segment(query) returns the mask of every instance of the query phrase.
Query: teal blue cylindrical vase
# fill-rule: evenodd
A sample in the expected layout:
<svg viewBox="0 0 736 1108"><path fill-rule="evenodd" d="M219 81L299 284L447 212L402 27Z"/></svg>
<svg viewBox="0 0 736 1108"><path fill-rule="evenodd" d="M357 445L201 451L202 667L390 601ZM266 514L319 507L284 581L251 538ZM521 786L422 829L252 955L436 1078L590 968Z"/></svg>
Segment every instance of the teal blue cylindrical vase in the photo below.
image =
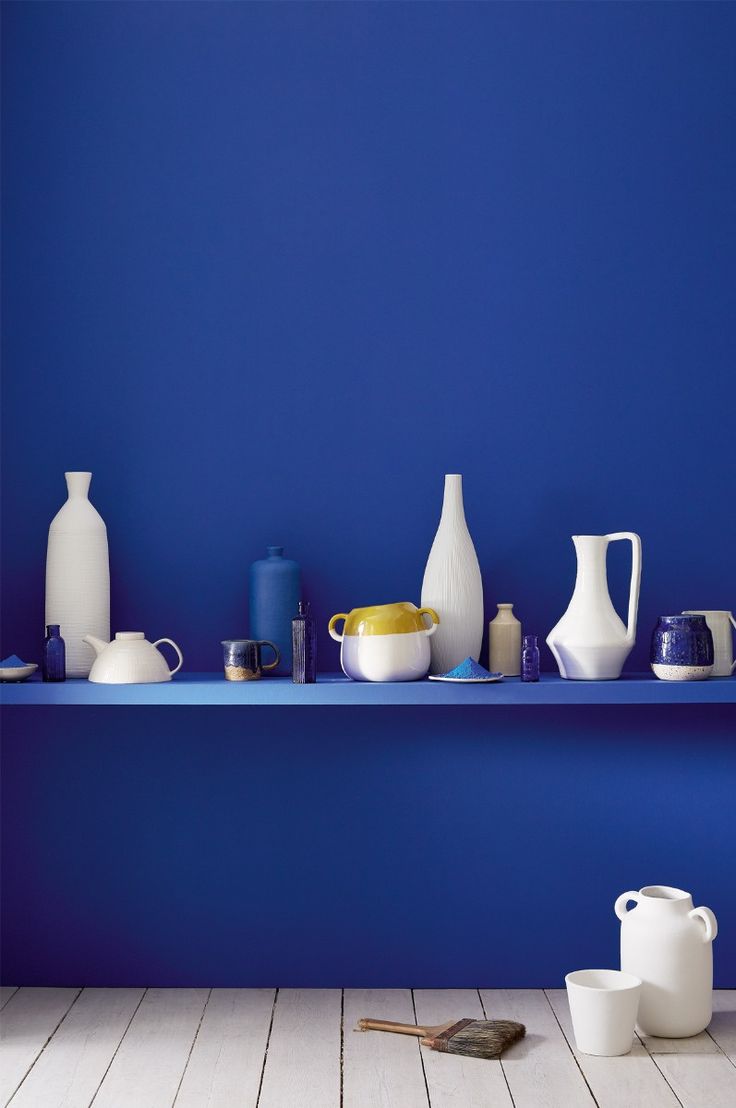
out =
<svg viewBox="0 0 736 1108"><path fill-rule="evenodd" d="M283 556L283 547L268 546L266 558L255 561L249 570L249 633L251 638L274 642L279 648L281 660L274 673L284 675L292 674L292 620L298 612L301 593L301 572L298 563Z"/></svg>

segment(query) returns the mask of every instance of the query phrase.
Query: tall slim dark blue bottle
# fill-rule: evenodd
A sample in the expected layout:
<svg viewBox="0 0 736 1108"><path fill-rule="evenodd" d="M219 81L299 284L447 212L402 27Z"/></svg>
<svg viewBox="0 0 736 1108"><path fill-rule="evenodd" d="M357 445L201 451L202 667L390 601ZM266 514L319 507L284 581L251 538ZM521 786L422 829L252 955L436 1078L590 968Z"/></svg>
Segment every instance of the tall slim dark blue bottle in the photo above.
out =
<svg viewBox="0 0 736 1108"><path fill-rule="evenodd" d="M298 614L294 618L292 622L292 679L294 683L316 683L316 630L315 621L310 612L310 606L308 602L300 601Z"/></svg>
<svg viewBox="0 0 736 1108"><path fill-rule="evenodd" d="M291 674L292 640L292 620L298 609L301 590L301 574L298 562L283 557L283 547L268 546L267 557L251 564L249 575L249 634L251 638L274 642L279 648L281 659L279 666L273 672L283 675Z"/></svg>
<svg viewBox="0 0 736 1108"><path fill-rule="evenodd" d="M60 625L47 625L47 634L44 645L42 664L42 674L44 682L60 682L65 680L66 674L65 643L60 634Z"/></svg>

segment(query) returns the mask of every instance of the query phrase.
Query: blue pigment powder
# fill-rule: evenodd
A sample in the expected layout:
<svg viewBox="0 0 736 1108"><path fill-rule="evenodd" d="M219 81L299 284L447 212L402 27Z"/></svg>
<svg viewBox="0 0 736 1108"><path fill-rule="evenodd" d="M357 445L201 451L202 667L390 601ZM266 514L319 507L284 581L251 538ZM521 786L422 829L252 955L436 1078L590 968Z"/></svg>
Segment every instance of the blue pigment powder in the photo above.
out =
<svg viewBox="0 0 736 1108"><path fill-rule="evenodd" d="M0 662L0 668L19 668L24 667L28 664L21 660L18 656L13 654Z"/></svg>
<svg viewBox="0 0 736 1108"><path fill-rule="evenodd" d="M454 668L441 676L450 678L471 679L486 678L490 676L489 671L469 657L468 657Z"/></svg>

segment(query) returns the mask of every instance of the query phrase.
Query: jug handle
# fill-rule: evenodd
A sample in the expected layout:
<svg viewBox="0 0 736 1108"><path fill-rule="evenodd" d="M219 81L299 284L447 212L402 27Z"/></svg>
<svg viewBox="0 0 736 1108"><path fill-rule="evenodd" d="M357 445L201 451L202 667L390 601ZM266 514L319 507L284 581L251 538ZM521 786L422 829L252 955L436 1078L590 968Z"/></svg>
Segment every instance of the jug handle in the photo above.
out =
<svg viewBox="0 0 736 1108"><path fill-rule="evenodd" d="M714 940L718 933L718 926L716 918L713 912L708 907L696 907L687 914L689 918L702 920L705 926L705 930L702 936L702 942L708 942Z"/></svg>
<svg viewBox="0 0 736 1108"><path fill-rule="evenodd" d="M615 913L619 920L623 920L628 913L629 909L627 907L628 902L632 900L639 903L639 891L629 891L621 894L616 900L614 907Z"/></svg>
<svg viewBox="0 0 736 1108"><path fill-rule="evenodd" d="M177 644L168 638L162 638L151 644L157 648L160 644L165 643L172 646L178 656L179 661L177 666L173 669L169 671L171 676L175 675L181 668L183 664L183 656Z"/></svg>
<svg viewBox="0 0 736 1108"><path fill-rule="evenodd" d="M328 626L328 630L331 637L338 642L342 642L344 635L338 633L335 629L335 624L340 620L346 621L349 615L345 613L337 613L331 617Z"/></svg>
<svg viewBox="0 0 736 1108"><path fill-rule="evenodd" d="M433 634L436 629L436 627L440 622L439 617L435 610L429 607L423 607L418 610L417 614L423 617L425 614L431 617L431 623L429 627L425 627L426 634L429 636Z"/></svg>
<svg viewBox="0 0 736 1108"><path fill-rule="evenodd" d="M626 642L633 644L635 640L641 573L641 538L635 533L627 532L611 533L606 536L609 541L628 540L632 545L632 566L629 599Z"/></svg>
<svg viewBox="0 0 736 1108"><path fill-rule="evenodd" d="M734 628L736 628L736 619L732 612L728 612L729 619ZM736 668L736 658L731 667L731 672L732 676Z"/></svg>

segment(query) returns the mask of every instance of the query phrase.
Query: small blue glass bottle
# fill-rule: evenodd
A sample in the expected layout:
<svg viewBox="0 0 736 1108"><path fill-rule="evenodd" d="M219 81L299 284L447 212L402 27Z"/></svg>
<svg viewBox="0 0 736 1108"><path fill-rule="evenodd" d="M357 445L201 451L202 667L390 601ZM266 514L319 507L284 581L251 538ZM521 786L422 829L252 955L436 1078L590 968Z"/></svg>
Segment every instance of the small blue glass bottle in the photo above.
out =
<svg viewBox="0 0 736 1108"><path fill-rule="evenodd" d="M60 625L47 625L47 634L44 645L42 667L43 682L60 682L65 681L66 674L65 665L65 643L60 634Z"/></svg>
<svg viewBox="0 0 736 1108"><path fill-rule="evenodd" d="M536 635L524 635L523 642L521 660L521 682L534 682L539 681L540 671L540 657Z"/></svg>
<svg viewBox="0 0 736 1108"><path fill-rule="evenodd" d="M310 612L310 606L308 602L300 601L298 615L292 620L292 679L294 683L316 683L316 628L315 621Z"/></svg>

